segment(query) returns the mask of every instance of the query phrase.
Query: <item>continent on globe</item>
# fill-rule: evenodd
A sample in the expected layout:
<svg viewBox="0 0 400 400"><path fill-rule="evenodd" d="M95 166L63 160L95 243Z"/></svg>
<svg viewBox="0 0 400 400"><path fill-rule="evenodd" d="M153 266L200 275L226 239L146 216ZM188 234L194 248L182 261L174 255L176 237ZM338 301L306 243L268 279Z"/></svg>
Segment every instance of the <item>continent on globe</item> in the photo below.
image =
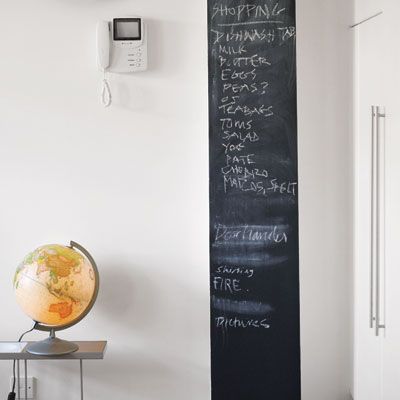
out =
<svg viewBox="0 0 400 400"><path fill-rule="evenodd" d="M14 287L17 300L23 311L35 321L52 326L61 326L76 320L84 313L95 293L96 282L92 265L85 257L74 249L66 246L56 245L46 245L37 249L26 257L17 269L14 279Z"/></svg>
<svg viewBox="0 0 400 400"><path fill-rule="evenodd" d="M67 302L61 302L63 303L52 304L50 305L49 310L51 312L57 313L59 314L61 318L65 318L72 314L72 304L68 304Z"/></svg>

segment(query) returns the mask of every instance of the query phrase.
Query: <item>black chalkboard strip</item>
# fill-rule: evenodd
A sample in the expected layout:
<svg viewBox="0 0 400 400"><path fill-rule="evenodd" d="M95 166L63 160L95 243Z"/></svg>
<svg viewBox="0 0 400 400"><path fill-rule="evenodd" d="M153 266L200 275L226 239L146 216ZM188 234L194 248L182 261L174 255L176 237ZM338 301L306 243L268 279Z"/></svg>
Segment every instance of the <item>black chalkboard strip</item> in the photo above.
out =
<svg viewBox="0 0 400 400"><path fill-rule="evenodd" d="M208 0L209 98L210 260L212 400L300 400L300 382L299 281L298 229L297 116L296 93L296 53L295 0Z"/></svg>

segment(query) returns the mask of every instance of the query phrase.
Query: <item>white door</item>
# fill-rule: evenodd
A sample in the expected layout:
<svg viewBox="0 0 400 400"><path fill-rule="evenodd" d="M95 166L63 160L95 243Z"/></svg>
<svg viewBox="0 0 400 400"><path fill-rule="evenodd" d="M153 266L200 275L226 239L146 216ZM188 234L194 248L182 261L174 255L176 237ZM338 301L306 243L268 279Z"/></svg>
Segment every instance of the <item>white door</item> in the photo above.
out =
<svg viewBox="0 0 400 400"><path fill-rule="evenodd" d="M385 93L386 114L384 135L386 144L385 149L385 204L386 208L385 229L385 271L386 277L384 291L384 310L385 336L383 341L382 370L382 384L383 400L400 400L400 394L400 47L398 31L400 10L400 2L396 0L386 0L385 8L384 29L385 40L381 45L385 52L382 56L381 67L381 78L377 79L384 83Z"/></svg>
<svg viewBox="0 0 400 400"><path fill-rule="evenodd" d="M381 271L381 293L376 290L377 265L370 262L375 258L375 253L371 253L372 247L371 243L372 239L377 240L377 236L372 236L372 205L377 199L372 200L372 135L373 123L372 106L384 106L386 102L384 84L385 75L382 63L384 54L384 37L385 17L381 15L355 28L356 68L355 75L356 81L355 92L356 96L355 175L355 315L354 400L383 400L382 393L382 352L384 328L376 332L377 299L382 297L384 277ZM384 306L381 301L379 309L381 313L381 324L384 318Z"/></svg>

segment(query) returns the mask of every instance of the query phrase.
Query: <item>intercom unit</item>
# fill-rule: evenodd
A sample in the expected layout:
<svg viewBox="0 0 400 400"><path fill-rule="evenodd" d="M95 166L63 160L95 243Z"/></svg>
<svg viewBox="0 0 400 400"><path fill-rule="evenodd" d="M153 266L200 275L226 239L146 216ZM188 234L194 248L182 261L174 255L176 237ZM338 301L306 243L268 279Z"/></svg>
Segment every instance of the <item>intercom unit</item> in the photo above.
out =
<svg viewBox="0 0 400 400"><path fill-rule="evenodd" d="M145 71L148 65L147 54L147 28L143 19L139 17L125 17L123 18L115 18L111 21L99 21L97 27L97 58L98 66L104 73L108 72L115 73L128 73ZM103 83L102 102L106 106L111 105L111 94L109 85L104 76Z"/></svg>

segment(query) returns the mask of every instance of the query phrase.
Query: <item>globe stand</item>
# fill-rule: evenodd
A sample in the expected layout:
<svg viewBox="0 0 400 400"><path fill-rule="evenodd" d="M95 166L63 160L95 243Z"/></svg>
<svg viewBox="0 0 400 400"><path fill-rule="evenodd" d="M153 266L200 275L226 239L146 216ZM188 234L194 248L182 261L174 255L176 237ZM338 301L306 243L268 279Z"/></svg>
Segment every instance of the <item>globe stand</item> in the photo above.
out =
<svg viewBox="0 0 400 400"><path fill-rule="evenodd" d="M54 329L52 329L48 338L44 340L33 343L27 346L26 351L32 354L42 356L53 356L64 355L72 353L78 350L79 346L75 343L60 339L56 337Z"/></svg>

